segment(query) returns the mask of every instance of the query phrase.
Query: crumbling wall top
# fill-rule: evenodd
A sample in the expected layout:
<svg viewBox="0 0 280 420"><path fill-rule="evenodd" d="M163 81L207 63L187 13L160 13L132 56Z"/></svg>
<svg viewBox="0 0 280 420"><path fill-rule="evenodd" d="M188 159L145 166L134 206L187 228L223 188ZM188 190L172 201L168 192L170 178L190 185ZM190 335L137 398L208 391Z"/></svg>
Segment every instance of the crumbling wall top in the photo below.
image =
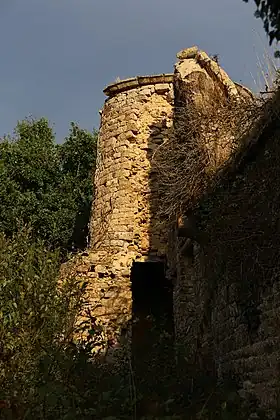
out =
<svg viewBox="0 0 280 420"><path fill-rule="evenodd" d="M236 97L240 96L244 98L250 99L254 99L254 96L250 90L244 86L231 80L227 74L214 59L207 55L204 51L200 50L197 46L192 46L192 47L181 50L176 55L178 62L175 66L175 71L183 72L186 77L192 72L197 70L197 64L203 69L212 77L213 77L223 85L228 93L229 97Z"/></svg>
<svg viewBox="0 0 280 420"><path fill-rule="evenodd" d="M159 84L172 83L174 75L173 74L165 74L146 76L139 76L119 81L111 84L106 87L103 91L106 96L111 97L115 96L118 93L142 86L149 85Z"/></svg>

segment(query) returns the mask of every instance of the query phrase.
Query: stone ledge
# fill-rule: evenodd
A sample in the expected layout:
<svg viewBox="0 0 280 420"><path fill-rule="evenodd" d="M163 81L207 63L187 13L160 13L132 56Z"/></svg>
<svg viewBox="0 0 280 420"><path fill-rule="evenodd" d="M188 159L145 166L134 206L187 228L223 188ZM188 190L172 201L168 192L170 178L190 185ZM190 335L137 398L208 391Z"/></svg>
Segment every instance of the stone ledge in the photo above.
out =
<svg viewBox="0 0 280 420"><path fill-rule="evenodd" d="M118 93L126 91L131 89L148 85L154 85L159 84L172 83L174 75L170 73L171 74L165 74L149 76L140 76L123 80L109 85L103 90L104 94L109 97L112 97Z"/></svg>
<svg viewBox="0 0 280 420"><path fill-rule="evenodd" d="M235 85L236 86L242 90L246 93L247 93L253 100L255 96L251 90L245 86L239 83L235 82L233 82Z"/></svg>

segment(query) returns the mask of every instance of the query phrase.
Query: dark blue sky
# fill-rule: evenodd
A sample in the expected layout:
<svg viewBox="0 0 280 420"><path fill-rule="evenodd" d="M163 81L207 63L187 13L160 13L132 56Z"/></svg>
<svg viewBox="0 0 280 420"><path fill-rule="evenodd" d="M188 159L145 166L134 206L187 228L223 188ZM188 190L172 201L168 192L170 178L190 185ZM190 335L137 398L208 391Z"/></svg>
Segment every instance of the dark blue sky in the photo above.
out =
<svg viewBox="0 0 280 420"><path fill-rule="evenodd" d="M99 128L99 111L104 101L103 88L118 77L122 78L157 73L172 72L176 54L180 50L196 44L209 54L219 54L221 64L234 81L240 81L257 92L263 83L262 71L267 72L268 63L267 54L273 55L263 30L261 21L254 18L254 2L245 3L241 0L38 0L0 0L0 38L1 52L0 79L0 136L12 132L17 121L29 115L36 117L46 116L54 125L59 143L67 134L70 120L78 122L85 129Z"/></svg>

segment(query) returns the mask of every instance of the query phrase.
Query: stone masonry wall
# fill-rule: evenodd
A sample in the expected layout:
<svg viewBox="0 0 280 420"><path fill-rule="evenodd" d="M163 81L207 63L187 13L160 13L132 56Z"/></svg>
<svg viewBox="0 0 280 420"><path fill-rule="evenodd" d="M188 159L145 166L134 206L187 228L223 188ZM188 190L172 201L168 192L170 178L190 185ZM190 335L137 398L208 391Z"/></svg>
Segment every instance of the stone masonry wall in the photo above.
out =
<svg viewBox="0 0 280 420"><path fill-rule="evenodd" d="M116 345L115 338L131 320L132 301L130 273L133 261L160 260L165 256L167 243L167 230L157 218L156 211L158 204L156 175L151 165L152 155L156 149L172 131L173 117L173 75L159 75L126 80L109 86L104 92L109 96L105 103L102 113L98 144L97 170L95 176L95 197L91 222L91 245L79 269L82 275L89 280L87 291L88 297L88 308L105 330L105 335L110 339L112 345Z"/></svg>
<svg viewBox="0 0 280 420"><path fill-rule="evenodd" d="M199 358L200 336L200 328L203 321L204 313L202 309L206 298L205 293L204 280L207 285L207 276L204 271L202 245L204 241L204 234L198 230L191 220L191 211L193 203L198 202L205 192L218 171L229 161L238 146L236 134L237 123L230 113L232 103L238 111L242 109L241 105L251 101L252 97L249 91L240 86L233 83L219 65L208 57L205 53L192 48L180 52L177 56L179 60L175 66L174 83L174 138L177 143L184 145L189 142L190 153L186 147L186 157L189 161L190 171L187 166L185 177L189 177L192 181L190 186L181 186L191 193L178 215L182 229L187 232L180 235L178 227L174 229L169 241L169 254L170 270L174 283L174 312L177 352L178 361L183 378L195 378L195 371L201 368ZM208 369L212 370L212 360L203 366L204 373Z"/></svg>
<svg viewBox="0 0 280 420"><path fill-rule="evenodd" d="M279 142L279 126L265 134L256 152L232 181L222 185L210 199L201 206L209 211L204 223L207 239L196 259L203 268L204 276L198 275L196 281L204 291L204 298L200 307L200 352L202 357L211 354L215 371L222 381L233 376L241 388L240 394L257 398L255 406L279 410L279 395L280 325L279 238L279 183L280 179L279 164L280 153Z"/></svg>
<svg viewBox="0 0 280 420"><path fill-rule="evenodd" d="M275 413L279 411L280 394L279 369L280 320L279 243L279 162L280 158L279 137L279 115L272 112L279 108L279 96L270 112L275 118L267 124L260 138L250 138L254 147L247 151L240 165L233 171L225 171L224 176L206 197L202 198L193 215L199 221L198 225L200 233L193 241L193 251L191 256L182 254L181 242L187 239L174 236L172 247L177 259L176 266L177 278L175 311L178 308L176 325L179 341L185 351L182 357L180 371L185 372L185 377L200 378L206 383L206 379L212 377L223 383L233 380L238 387L241 400L251 401L253 415L259 406L270 412L271 418L278 418Z"/></svg>

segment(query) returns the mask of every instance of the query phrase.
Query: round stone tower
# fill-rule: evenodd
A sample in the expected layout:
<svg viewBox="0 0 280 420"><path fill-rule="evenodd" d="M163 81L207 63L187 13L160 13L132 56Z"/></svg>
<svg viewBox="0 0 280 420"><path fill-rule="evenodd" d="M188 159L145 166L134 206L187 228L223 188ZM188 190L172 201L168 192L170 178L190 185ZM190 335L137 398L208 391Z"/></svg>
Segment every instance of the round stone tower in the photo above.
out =
<svg viewBox="0 0 280 420"><path fill-rule="evenodd" d="M98 146L97 168L95 178L95 189L96 193L93 209L91 225L91 248L97 250L103 249L113 254L123 251L137 259L146 259L164 256L166 244L164 233L159 231L155 218L157 195L156 181L153 177L152 155L156 148L163 142L165 137L169 137L172 128L173 100L173 74L132 78L108 86L104 91L108 98L101 114L101 122Z"/></svg>
<svg viewBox="0 0 280 420"><path fill-rule="evenodd" d="M173 74L158 75L132 78L109 85L103 92L108 96L101 114L101 121L98 141L97 164L95 176L95 197L92 210L89 258L90 269L87 276L91 278L87 289L89 296L89 308L105 327L107 336L114 336L116 331L124 326L131 318L132 303L130 273L134 261L161 261L165 259L167 243L167 233L157 215L158 200L156 172L153 166L153 154L162 142L171 135L173 123Z"/></svg>

